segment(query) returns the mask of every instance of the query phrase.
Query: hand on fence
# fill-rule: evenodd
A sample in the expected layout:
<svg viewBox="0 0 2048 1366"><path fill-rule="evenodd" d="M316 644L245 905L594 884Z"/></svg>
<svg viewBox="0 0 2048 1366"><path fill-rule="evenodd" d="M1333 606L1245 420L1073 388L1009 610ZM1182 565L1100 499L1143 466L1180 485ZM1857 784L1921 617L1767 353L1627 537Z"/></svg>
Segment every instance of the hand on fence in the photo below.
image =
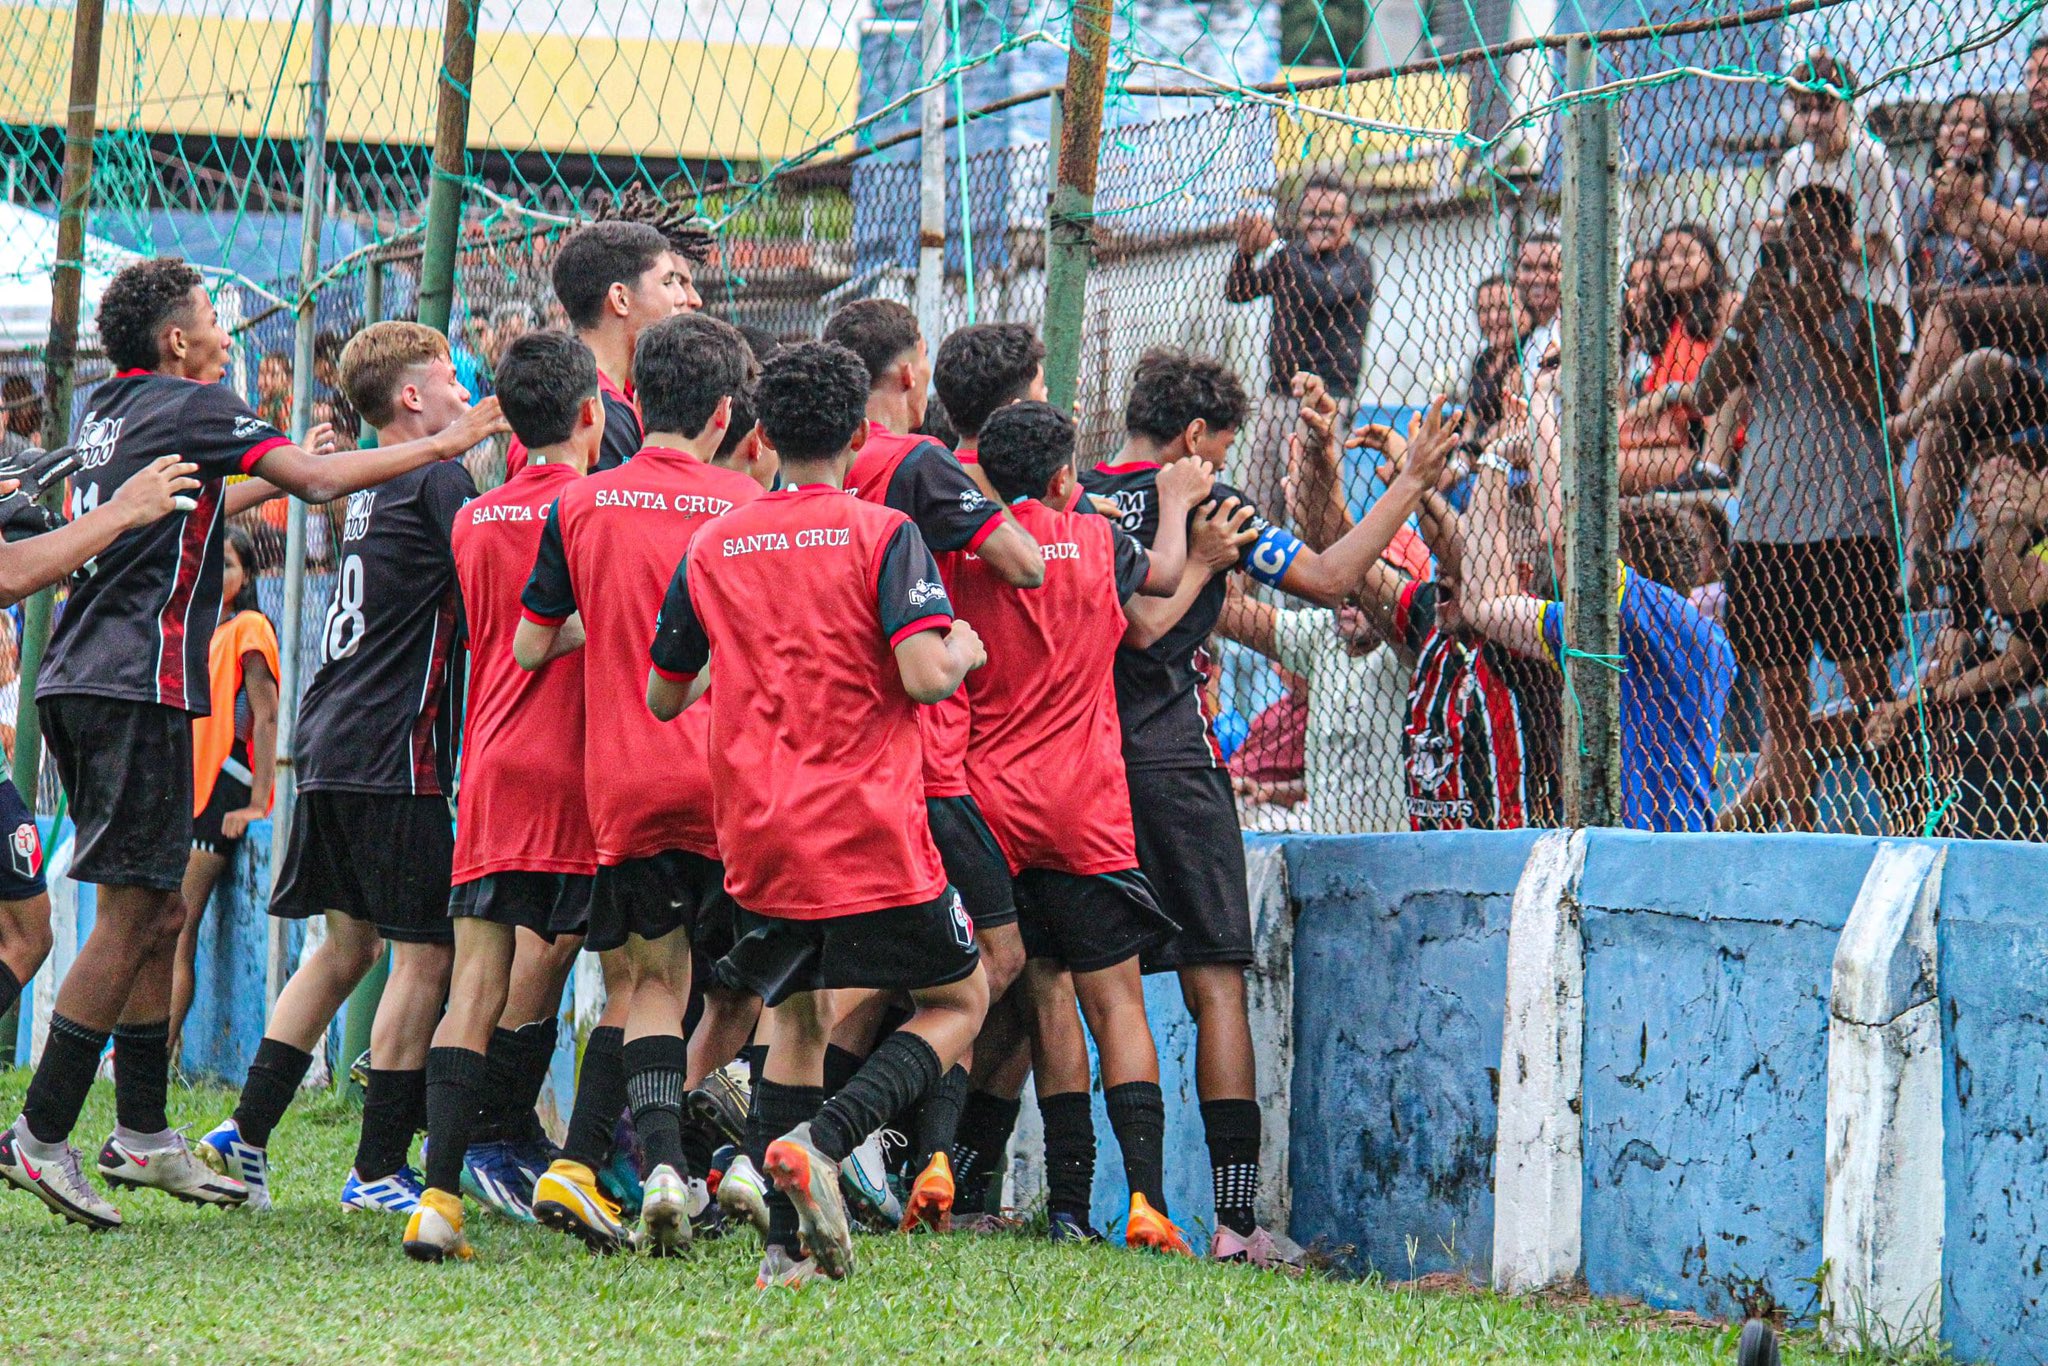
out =
<svg viewBox="0 0 2048 1366"><path fill-rule="evenodd" d="M1237 246L1240 252L1246 255L1255 255L1265 250L1278 240L1277 233L1271 220L1262 214L1248 212L1240 216L1236 225Z"/></svg>
<svg viewBox="0 0 2048 1366"><path fill-rule="evenodd" d="M1427 492L1440 490L1450 454L1458 440L1458 421L1445 415L1447 396L1438 395L1427 410L1411 419L1406 443L1406 457L1399 472Z"/></svg>
<svg viewBox="0 0 2048 1366"><path fill-rule="evenodd" d="M1330 440L1339 409L1338 403L1321 377L1308 371L1294 373L1291 380L1291 393L1300 403L1300 421L1321 444Z"/></svg>

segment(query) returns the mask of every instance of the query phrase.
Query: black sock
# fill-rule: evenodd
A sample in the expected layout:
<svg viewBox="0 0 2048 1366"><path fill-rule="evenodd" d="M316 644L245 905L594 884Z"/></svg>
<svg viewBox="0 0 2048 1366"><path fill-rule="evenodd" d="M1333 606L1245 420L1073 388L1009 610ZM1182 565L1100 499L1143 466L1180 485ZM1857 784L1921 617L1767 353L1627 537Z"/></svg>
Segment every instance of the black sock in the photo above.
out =
<svg viewBox="0 0 2048 1366"><path fill-rule="evenodd" d="M505 1139L504 1120L516 1104L516 1058L519 1047L516 1032L499 1027L493 1031L485 1052L486 1079L483 1091L483 1114L472 1135L472 1144L500 1142Z"/></svg>
<svg viewBox="0 0 2048 1366"><path fill-rule="evenodd" d="M425 1103L429 1136L424 1184L445 1193L459 1195L463 1159L481 1115L481 1089L489 1071L483 1054L464 1048L434 1047L429 1050L425 1075Z"/></svg>
<svg viewBox="0 0 2048 1366"><path fill-rule="evenodd" d="M682 1038L672 1035L652 1035L625 1042L622 1052L626 1086L632 1112L632 1119L642 1147L643 1177L659 1165L669 1165L685 1178L691 1175L682 1144L682 1116L683 1082L687 1067L687 1046Z"/></svg>
<svg viewBox="0 0 2048 1366"><path fill-rule="evenodd" d="M563 1156L595 1170L603 1165L612 1146L614 1127L627 1102L623 1058L623 1029L617 1026L602 1026L593 1030L586 1044Z"/></svg>
<svg viewBox="0 0 2048 1366"><path fill-rule="evenodd" d="M761 1085L768 1049L766 1044L751 1043L742 1049L739 1056L747 1067L750 1092Z"/></svg>
<svg viewBox="0 0 2048 1366"><path fill-rule="evenodd" d="M545 1141L546 1134L536 1111L539 1097L549 1078L559 1036L559 1018L551 1015L542 1020L528 1023L513 1032L519 1046L514 1058L514 1088L505 1113L500 1116L501 1131L505 1140L517 1142Z"/></svg>
<svg viewBox="0 0 2048 1366"><path fill-rule="evenodd" d="M0 962L0 1017L4 1017L19 998L24 985L4 962ZM0 1046L11 1048L11 1044L0 1040Z"/></svg>
<svg viewBox="0 0 2048 1366"><path fill-rule="evenodd" d="M1256 1227L1254 1209L1259 1181L1262 1126L1260 1109L1256 1101L1243 1099L1204 1101L1200 1105L1211 1160L1214 1199L1218 1224L1240 1235L1249 1235Z"/></svg>
<svg viewBox="0 0 2048 1366"><path fill-rule="evenodd" d="M921 1172L929 1165L935 1152L947 1152L950 1157L968 1090L968 1076L964 1067L957 1064L946 1071L939 1083L914 1107L913 1140L909 1156L916 1171Z"/></svg>
<svg viewBox="0 0 2048 1366"><path fill-rule="evenodd" d="M962 1106L952 1152L956 1184L955 1210L985 1212L1021 1108L1021 1100L970 1089Z"/></svg>
<svg viewBox="0 0 2048 1366"><path fill-rule="evenodd" d="M369 1068L359 1140L354 1165L358 1178L371 1182L393 1174L406 1164L419 1115L424 1108L427 1085L425 1070L385 1070ZM488 1055L485 1062L486 1088L492 1083ZM477 1141L472 1129L471 1142Z"/></svg>
<svg viewBox="0 0 2048 1366"><path fill-rule="evenodd" d="M827 1100L836 1095L853 1079L865 1060L859 1055L835 1045L827 1045L823 1067L823 1089Z"/></svg>
<svg viewBox="0 0 2048 1366"><path fill-rule="evenodd" d="M29 1134L41 1143L56 1143L68 1139L90 1090L109 1035L53 1012L44 1051L26 1094L22 1114Z"/></svg>
<svg viewBox="0 0 2048 1366"><path fill-rule="evenodd" d="M1130 1191L1140 1195L1161 1215L1169 1214L1163 1191L1164 1096L1158 1083L1141 1081L1122 1084L1105 1090L1108 1119L1120 1146Z"/></svg>
<svg viewBox="0 0 2048 1366"><path fill-rule="evenodd" d="M148 1023L117 1025L112 1034L114 1045L114 1075L118 1124L134 1134L158 1134L168 1129L167 1096L169 1073L168 1042L168 1020Z"/></svg>
<svg viewBox="0 0 2048 1366"><path fill-rule="evenodd" d="M755 1088L748 1132L748 1151L758 1170L763 1167L766 1147L781 1135L812 1118L824 1102L823 1088L782 1085L764 1079ZM793 1256L800 1256L797 1219L792 1202L771 1181L767 1183L767 1204L771 1225L764 1241L765 1246L781 1246Z"/></svg>
<svg viewBox="0 0 2048 1366"><path fill-rule="evenodd" d="M849 1082L826 1100L811 1128L812 1142L819 1152L835 1163L842 1160L883 1122L936 1087L943 1073L937 1054L922 1037L903 1029L884 1039Z"/></svg>
<svg viewBox="0 0 2048 1366"><path fill-rule="evenodd" d="M266 1148L273 1130L284 1115L311 1065L313 1055L279 1040L267 1037L260 1041L255 1058L250 1067L233 1117L244 1142L259 1148Z"/></svg>
<svg viewBox="0 0 2048 1366"><path fill-rule="evenodd" d="M1044 1129L1045 1163L1049 1213L1065 1213L1087 1224L1091 1206L1096 1147L1089 1094L1085 1092L1068 1092L1038 1098Z"/></svg>

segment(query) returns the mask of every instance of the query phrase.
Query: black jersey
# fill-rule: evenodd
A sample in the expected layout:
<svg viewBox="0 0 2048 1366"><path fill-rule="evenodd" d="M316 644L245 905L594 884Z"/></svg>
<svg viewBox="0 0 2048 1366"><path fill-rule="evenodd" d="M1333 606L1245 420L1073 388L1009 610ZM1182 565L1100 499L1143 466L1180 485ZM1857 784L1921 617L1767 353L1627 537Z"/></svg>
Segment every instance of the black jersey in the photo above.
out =
<svg viewBox="0 0 2048 1366"><path fill-rule="evenodd" d="M449 538L457 514L477 490L460 462L443 460L350 496L339 551L335 591L319 637L320 666L301 704L295 750L300 789L424 795L444 794L451 789L454 739L450 685L460 602Z"/></svg>
<svg viewBox="0 0 2048 1366"><path fill-rule="evenodd" d="M111 498L128 479L162 456L176 455L197 465L196 508L126 532L75 575L36 686L39 695L88 694L179 708L198 716L210 711L209 648L221 605L224 476L247 472L268 452L289 440L228 389L145 371L125 371L96 387L76 434L78 469L72 476L68 511L75 519Z"/></svg>
<svg viewBox="0 0 2048 1366"><path fill-rule="evenodd" d="M1162 637L1144 650L1121 646L1116 655L1115 678L1126 768L1147 769L1220 766L1222 758L1201 705L1202 672L1196 658L1218 622L1227 593L1223 575L1212 576L1182 618ZM1158 526L1156 479L1160 466L1150 461L1098 465L1081 476L1083 490L1116 505L1118 526L1149 548L1154 542ZM1251 525L1257 536L1245 549L1236 566L1263 582L1277 586L1304 545L1289 532L1272 524L1254 507ZM1246 495L1219 481L1214 484L1210 502L1234 498L1247 505Z"/></svg>

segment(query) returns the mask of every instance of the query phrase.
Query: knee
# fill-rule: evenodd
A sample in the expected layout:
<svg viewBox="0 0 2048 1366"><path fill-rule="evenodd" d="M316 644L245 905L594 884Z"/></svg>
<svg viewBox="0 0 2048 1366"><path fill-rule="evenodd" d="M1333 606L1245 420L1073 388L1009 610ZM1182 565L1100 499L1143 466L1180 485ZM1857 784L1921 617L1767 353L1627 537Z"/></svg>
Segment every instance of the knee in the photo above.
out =
<svg viewBox="0 0 2048 1366"><path fill-rule="evenodd" d="M1235 967L1219 968L1206 968L1190 973L1182 979L1184 1003L1198 1027L1220 1016L1243 1015L1247 1009L1243 971Z"/></svg>
<svg viewBox="0 0 2048 1366"><path fill-rule="evenodd" d="M982 965L985 976L985 995L991 999L999 999L1017 980L1025 965L1025 953L1020 937L1012 926L1007 932L990 933L980 940Z"/></svg>
<svg viewBox="0 0 2048 1366"><path fill-rule="evenodd" d="M156 912L147 924L149 949L158 954L173 952L185 927L187 912L183 897L175 892L162 897Z"/></svg>
<svg viewBox="0 0 2048 1366"><path fill-rule="evenodd" d="M364 937L330 937L323 945L321 951L326 957L332 972L338 977L350 980L359 980L370 972L375 965L382 950L382 942L378 937L372 935Z"/></svg>
<svg viewBox="0 0 2048 1366"><path fill-rule="evenodd" d="M0 960L11 965L25 981L47 958L53 945L47 896L15 904L11 914L0 915Z"/></svg>
<svg viewBox="0 0 2048 1366"><path fill-rule="evenodd" d="M432 944L406 944L397 946L393 954L392 975L418 988L430 991L445 990L451 978L453 959L452 945Z"/></svg>

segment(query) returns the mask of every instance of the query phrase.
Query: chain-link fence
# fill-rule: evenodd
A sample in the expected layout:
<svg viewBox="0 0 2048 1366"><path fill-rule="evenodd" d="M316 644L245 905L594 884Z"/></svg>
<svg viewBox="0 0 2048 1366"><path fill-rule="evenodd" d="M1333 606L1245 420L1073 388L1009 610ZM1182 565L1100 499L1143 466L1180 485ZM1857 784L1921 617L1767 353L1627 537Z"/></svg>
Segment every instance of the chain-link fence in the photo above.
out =
<svg viewBox="0 0 2048 1366"><path fill-rule="evenodd" d="M2040 608L2048 600L2041 449L2048 428L2048 70L2028 57L2039 1L1971 0L1932 13L1896 1L1735 6L1265 2L1120 6L1112 34L1076 401L1086 461L1116 459L1131 368L1146 349L1169 344L1226 361L1245 391L1228 477L1267 514L1331 557L1384 493L1408 499L1403 434L1436 394L1449 394L1458 436L1444 472L1341 603L1320 606L1247 580L1203 655L1204 700L1251 826L1341 831L1553 823L1564 819L1565 732L1589 669L1620 675L1622 814L1636 826L1883 830L2033 838L2042 827ZM695 208L718 232L697 283L710 310L781 337L816 336L836 306L859 297L917 298L923 175L943 177L942 330L977 321L1044 322L1061 85L1076 16L1017 3L663 7L632 0L628 12L526 3L475 17L466 160L449 334L463 379L478 393L513 335L562 320L546 278L559 235L634 184ZM239 337L232 383L272 416L290 402L303 211L308 23L299 4L189 13L131 5L109 13L84 294L130 254L177 251L209 266ZM364 320L416 312L433 252L425 233L445 10L424 0L349 0L334 12L312 419L351 423L321 368ZM67 10L29 6L0 51L0 240L27 295L4 311L12 412L33 405L67 71ZM1620 338L1612 408L1577 415L1618 431L1620 642L1612 656L1576 649L1566 629L1565 529L1581 491L1559 406L1564 314L1612 316ZM1563 120L1595 100L1617 115L1620 201L1615 298L1567 300L1564 279L1582 230L1562 220ZM1302 424L1296 372L1314 372L1335 402L1332 443ZM1558 33L1593 32L1591 77L1568 91ZM314 518L306 621L319 620L326 534ZM938 129L945 155L921 166L920 116ZM482 484L503 467L488 449L471 457Z"/></svg>

